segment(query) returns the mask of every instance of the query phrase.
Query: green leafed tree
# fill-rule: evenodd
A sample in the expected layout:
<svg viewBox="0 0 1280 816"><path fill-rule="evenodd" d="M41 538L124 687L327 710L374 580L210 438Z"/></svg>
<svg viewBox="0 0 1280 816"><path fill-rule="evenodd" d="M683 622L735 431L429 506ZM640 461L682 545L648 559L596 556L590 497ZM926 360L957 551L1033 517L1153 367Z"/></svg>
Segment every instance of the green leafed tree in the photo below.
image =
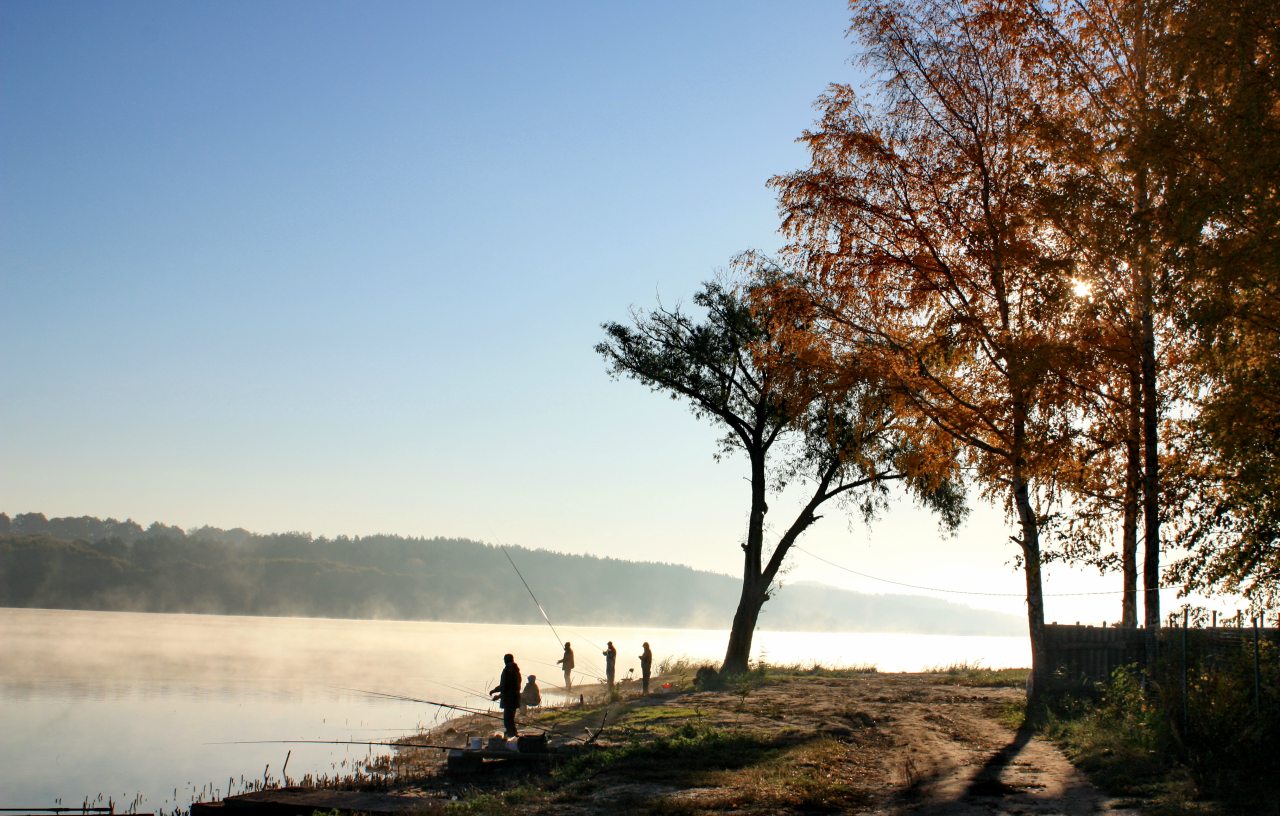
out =
<svg viewBox="0 0 1280 816"><path fill-rule="evenodd" d="M776 267L756 261L741 284L707 283L692 299L700 314L677 307L634 312L631 324L605 323L606 340L596 347L616 377L631 378L687 404L695 415L723 429L722 452L742 454L748 462L750 494L747 527L742 541L743 581L721 672L736 673L747 670L752 640L762 607L776 589L778 577L790 549L819 518L823 505L842 500L858 507L869 521L883 505L890 483L903 480L919 500L939 513L944 525L957 526L965 511L952 470L955 460L948 440L922 426L911 427L899 419L890 397L872 377L845 362L834 366L830 345L816 342L811 332L813 301ZM765 540L770 498L789 485L803 496L799 511L775 527L783 532L774 541Z"/></svg>

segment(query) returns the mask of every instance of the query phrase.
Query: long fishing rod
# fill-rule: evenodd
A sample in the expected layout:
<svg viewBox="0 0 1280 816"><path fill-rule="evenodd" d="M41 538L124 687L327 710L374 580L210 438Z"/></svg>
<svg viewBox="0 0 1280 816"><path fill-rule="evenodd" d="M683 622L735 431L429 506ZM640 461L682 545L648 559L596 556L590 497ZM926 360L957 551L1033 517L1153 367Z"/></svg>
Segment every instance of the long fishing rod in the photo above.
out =
<svg viewBox="0 0 1280 816"><path fill-rule="evenodd" d="M253 741L235 741L203 743L207 745L233 745L256 744L321 744L400 747L417 748L431 748L445 750L449 750L459 747L445 745L418 743L375 741L321 740L255 740Z"/></svg>
<svg viewBox="0 0 1280 816"><path fill-rule="evenodd" d="M345 690L353 691L378 697L432 705L455 710L468 714L500 720L504 720L504 716L487 710L483 710L471 707L460 706L405 696L359 689L347 688ZM551 729L544 728L536 725L530 726L547 734Z"/></svg>
<svg viewBox="0 0 1280 816"><path fill-rule="evenodd" d="M432 680L428 681L462 693L470 696L486 698L489 696L486 692L472 688L465 687L437 680Z"/></svg>
<svg viewBox="0 0 1280 816"><path fill-rule="evenodd" d="M529 585L511 557L504 545L498 545L513 568L532 599L560 644L562 647L564 642L551 622L543 607L536 597Z"/></svg>
<svg viewBox="0 0 1280 816"><path fill-rule="evenodd" d="M601 675L579 669L575 667L574 671L598 682L605 682L605 678ZM559 665L537 660L531 659L527 661L533 664L545 666L553 669L559 671L560 669ZM564 688L549 682L542 684L555 688Z"/></svg>
<svg viewBox="0 0 1280 816"><path fill-rule="evenodd" d="M503 717L488 711L472 707L462 706L435 701L381 692L344 687L345 690L378 697L430 705L460 711L464 713L479 715L499 719Z"/></svg>
<svg viewBox="0 0 1280 816"><path fill-rule="evenodd" d="M542 605L538 600L504 545L498 544L500 548L513 568L532 599L560 644L564 646L564 641L559 635ZM601 673L579 672L604 683L605 679ZM589 658L586 662L594 666L599 672L599 665ZM601 647L588 639L586 641L596 648Z"/></svg>

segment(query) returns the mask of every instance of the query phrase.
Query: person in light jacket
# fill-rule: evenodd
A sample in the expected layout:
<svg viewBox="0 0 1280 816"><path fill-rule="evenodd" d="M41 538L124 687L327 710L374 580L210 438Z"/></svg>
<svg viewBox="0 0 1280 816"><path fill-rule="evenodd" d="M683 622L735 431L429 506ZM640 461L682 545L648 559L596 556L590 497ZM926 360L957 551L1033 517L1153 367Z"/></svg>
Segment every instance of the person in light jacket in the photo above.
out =
<svg viewBox="0 0 1280 816"><path fill-rule="evenodd" d="M601 654L605 657L606 679L608 688L612 689L615 681L616 663L617 652L612 641L608 641L606 650Z"/></svg>

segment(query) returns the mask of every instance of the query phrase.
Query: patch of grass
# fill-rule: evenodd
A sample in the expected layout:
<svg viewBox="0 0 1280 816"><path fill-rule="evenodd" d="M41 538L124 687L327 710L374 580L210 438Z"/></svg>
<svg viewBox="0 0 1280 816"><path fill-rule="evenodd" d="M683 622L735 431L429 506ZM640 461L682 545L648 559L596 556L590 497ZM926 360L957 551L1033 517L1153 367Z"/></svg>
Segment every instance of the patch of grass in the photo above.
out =
<svg viewBox="0 0 1280 816"><path fill-rule="evenodd" d="M997 706L994 719L1012 730L1017 730L1028 724L1027 709L1025 698L1013 701L1007 701Z"/></svg>
<svg viewBox="0 0 1280 816"><path fill-rule="evenodd" d="M576 706L571 708L567 707L561 708L541 708L533 719L537 725L555 725L566 721L575 720L587 715L599 709L598 707Z"/></svg>
<svg viewBox="0 0 1280 816"><path fill-rule="evenodd" d="M643 813L671 816L740 810L758 813L788 812L809 813L835 813L861 811L875 801L874 794L860 786L860 775L851 748L834 739L818 738L779 746L760 761L743 767L710 771L705 774L705 783L711 788L694 797L665 796L643 803Z"/></svg>
<svg viewBox="0 0 1280 816"><path fill-rule="evenodd" d="M1215 812L1195 803L1196 792L1188 774L1173 761L1174 752L1165 718L1144 690L1140 673L1131 667L1117 670L1101 692L1069 694L1055 699L1031 717L1043 733L1057 743L1072 762L1086 772L1095 783L1114 795L1135 797L1141 801L1144 812L1169 816L1182 816Z"/></svg>
<svg viewBox="0 0 1280 816"><path fill-rule="evenodd" d="M630 710L620 722L632 726L638 726L670 720L696 719L703 716L703 712L697 709L687 707L665 706L646 706Z"/></svg>
<svg viewBox="0 0 1280 816"><path fill-rule="evenodd" d="M515 807L545 800L549 797L541 789L527 785L521 785L505 791L489 793L478 793L460 801L447 803L440 812L449 816L509 816Z"/></svg>
<svg viewBox="0 0 1280 816"><path fill-rule="evenodd" d="M847 678L859 675L877 673L878 669L875 664L857 664L848 666L828 667L815 662L808 664L797 663L787 664L768 664L761 662L756 665L763 667L770 677L810 677Z"/></svg>
<svg viewBox="0 0 1280 816"><path fill-rule="evenodd" d="M698 777L708 771L742 767L754 764L777 750L771 742L742 733L686 723L668 733L607 748L584 748L553 771L553 776L558 782L565 783L588 780L602 773L614 771L624 772L629 780L661 781L679 784L696 784Z"/></svg>
<svg viewBox="0 0 1280 816"><path fill-rule="evenodd" d="M984 667L977 663L961 662L942 667L936 667L925 670L930 673L945 675L950 680L960 685L979 687L1025 687L1030 672L1029 668L1009 668L993 669Z"/></svg>

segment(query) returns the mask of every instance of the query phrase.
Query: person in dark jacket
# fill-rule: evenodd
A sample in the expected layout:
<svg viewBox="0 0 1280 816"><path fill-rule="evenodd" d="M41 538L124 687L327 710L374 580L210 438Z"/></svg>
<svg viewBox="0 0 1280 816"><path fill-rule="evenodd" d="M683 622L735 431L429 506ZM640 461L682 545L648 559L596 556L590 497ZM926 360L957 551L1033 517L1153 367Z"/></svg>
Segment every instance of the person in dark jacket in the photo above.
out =
<svg viewBox="0 0 1280 816"><path fill-rule="evenodd" d="M504 666L500 678L500 683L490 693L494 700L498 700L503 711L504 731L507 738L516 737L518 733L515 720L517 711L520 705L521 686L522 676L520 668L515 662L512 653L504 654Z"/></svg>
<svg viewBox="0 0 1280 816"><path fill-rule="evenodd" d="M613 689L615 678L617 652L612 641L608 641L606 650L602 653L605 659L607 688Z"/></svg>
<svg viewBox="0 0 1280 816"><path fill-rule="evenodd" d="M639 655L642 674L642 693L647 695L649 691L649 686L653 656L648 642L643 642L642 655Z"/></svg>
<svg viewBox="0 0 1280 816"><path fill-rule="evenodd" d="M569 642L564 642L564 653L562 658L555 662L562 664L565 683L565 690L568 691L572 688L571 674L575 664L575 660L573 651Z"/></svg>
<svg viewBox="0 0 1280 816"><path fill-rule="evenodd" d="M541 696L540 689L537 683L535 675L529 675L526 683L521 693L520 702L520 712L522 717L526 715L528 708L541 705Z"/></svg>

